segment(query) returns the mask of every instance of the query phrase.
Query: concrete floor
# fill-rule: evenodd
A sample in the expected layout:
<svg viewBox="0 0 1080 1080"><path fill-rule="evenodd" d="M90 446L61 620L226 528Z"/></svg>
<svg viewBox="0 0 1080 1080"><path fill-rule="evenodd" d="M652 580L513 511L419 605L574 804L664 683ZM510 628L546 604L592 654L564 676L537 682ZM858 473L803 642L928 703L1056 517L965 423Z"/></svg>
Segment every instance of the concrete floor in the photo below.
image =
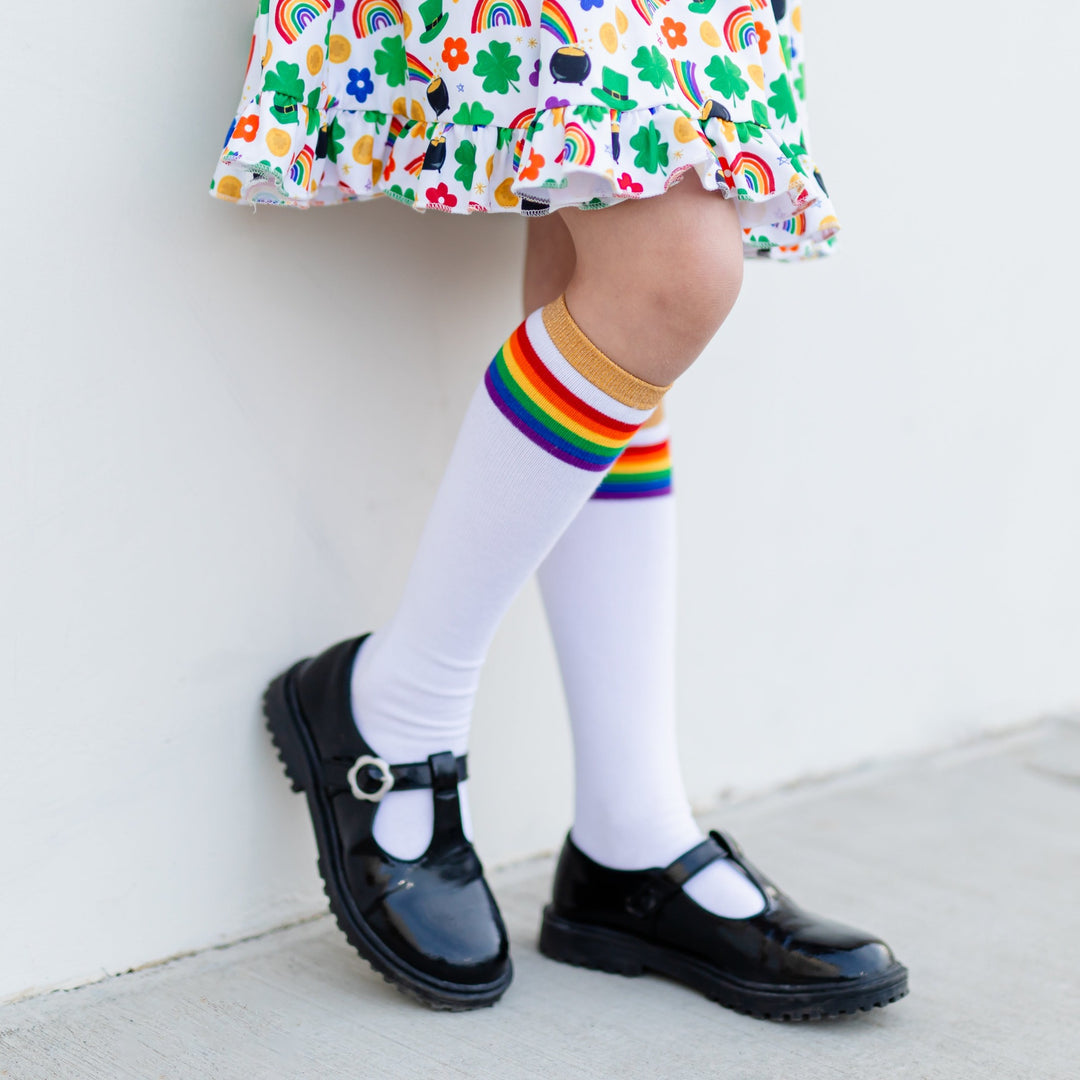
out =
<svg viewBox="0 0 1080 1080"><path fill-rule="evenodd" d="M755 860L807 906L876 930L911 968L912 994L886 1010L830 1022L784 1025L740 1017L658 978L626 979L565 967L539 956L534 941L552 864L542 859L491 876L513 938L517 980L496 1008L468 1014L433 1014L408 1001L371 974L327 917L228 947L72 991L51 994L0 1009L0 1076L17 1080L101 1078L259 1080L263 1077L494 1078L737 1078L958 1080L962 1077L1080 1079L1080 725L1059 721L947 754L810 786L726 809L723 820Z"/></svg>

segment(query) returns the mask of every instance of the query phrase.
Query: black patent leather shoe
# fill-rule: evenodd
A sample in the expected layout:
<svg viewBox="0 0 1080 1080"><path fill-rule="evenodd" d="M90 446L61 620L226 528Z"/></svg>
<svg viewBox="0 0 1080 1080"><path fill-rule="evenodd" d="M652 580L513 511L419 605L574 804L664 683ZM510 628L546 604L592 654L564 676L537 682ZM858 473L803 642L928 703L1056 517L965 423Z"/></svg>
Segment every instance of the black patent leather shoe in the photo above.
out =
<svg viewBox="0 0 1080 1080"><path fill-rule="evenodd" d="M431 755L426 762L392 766L378 757L360 735L351 711L351 672L362 637L337 644L315 658L301 661L271 683L263 699L267 723L294 789L306 793L318 847L318 865L334 915L351 944L391 983L430 1007L458 1010L493 1004L505 991L512 977L505 927L475 851L463 831L457 785L466 778L466 759L447 752ZM381 849L371 834L378 803L390 790L431 789L434 802L434 831L429 849L417 860L401 860Z"/></svg>
<svg viewBox="0 0 1080 1080"><path fill-rule="evenodd" d="M760 1018L788 1020L819 1019L890 1004L907 994L907 970L880 939L802 910L746 859L731 837L716 831L668 867L637 871L611 870L591 860L567 838L556 871L553 902L545 908L539 949L550 958L582 966L630 976L654 972L682 982L725 1006ZM713 915L690 898L681 887L696 873L721 857L733 860L761 890L767 904L761 913L743 920Z"/></svg>

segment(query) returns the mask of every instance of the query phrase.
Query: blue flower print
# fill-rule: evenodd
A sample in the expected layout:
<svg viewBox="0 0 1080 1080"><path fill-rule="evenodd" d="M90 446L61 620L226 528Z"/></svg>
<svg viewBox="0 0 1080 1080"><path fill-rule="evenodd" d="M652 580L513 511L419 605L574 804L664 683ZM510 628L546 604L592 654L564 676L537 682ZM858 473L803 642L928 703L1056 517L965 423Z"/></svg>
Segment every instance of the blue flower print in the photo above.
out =
<svg viewBox="0 0 1080 1080"><path fill-rule="evenodd" d="M369 68L358 69L350 68L348 72L349 80L346 91L361 103L365 102L368 97L374 90L374 85Z"/></svg>
<svg viewBox="0 0 1080 1080"><path fill-rule="evenodd" d="M587 11L591 8L599 8L603 6L604 0L580 0L581 7L583 11Z"/></svg>

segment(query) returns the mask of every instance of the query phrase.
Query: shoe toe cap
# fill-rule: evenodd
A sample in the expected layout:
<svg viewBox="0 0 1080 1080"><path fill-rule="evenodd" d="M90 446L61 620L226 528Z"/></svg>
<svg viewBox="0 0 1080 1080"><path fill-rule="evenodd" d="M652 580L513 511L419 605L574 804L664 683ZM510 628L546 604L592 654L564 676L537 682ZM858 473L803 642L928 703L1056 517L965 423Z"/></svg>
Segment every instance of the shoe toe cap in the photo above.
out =
<svg viewBox="0 0 1080 1080"><path fill-rule="evenodd" d="M829 970L833 977L844 979L865 979L884 974L898 964L889 946L878 940L873 940L857 946L818 953L816 959Z"/></svg>
<svg viewBox="0 0 1080 1080"><path fill-rule="evenodd" d="M380 905L382 935L387 945L403 959L424 973L445 982L474 987L498 981L505 976L509 966L509 951L506 931L489 890L482 878L448 890L403 888L385 895Z"/></svg>

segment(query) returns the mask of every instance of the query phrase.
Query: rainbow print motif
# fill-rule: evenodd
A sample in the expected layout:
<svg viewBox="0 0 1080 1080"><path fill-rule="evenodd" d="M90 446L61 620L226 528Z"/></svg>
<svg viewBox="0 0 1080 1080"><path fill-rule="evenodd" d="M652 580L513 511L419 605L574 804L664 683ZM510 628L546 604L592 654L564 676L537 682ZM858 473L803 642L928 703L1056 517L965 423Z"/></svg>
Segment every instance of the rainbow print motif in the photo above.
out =
<svg viewBox="0 0 1080 1080"><path fill-rule="evenodd" d="M404 21L403 10L398 0L357 0L352 12L352 22L355 35L359 40L395 25L401 25Z"/></svg>
<svg viewBox="0 0 1080 1080"><path fill-rule="evenodd" d="M724 24L723 31L724 39L732 51L740 51L756 43L757 39L754 15L749 6L741 6L732 10Z"/></svg>
<svg viewBox="0 0 1080 1080"><path fill-rule="evenodd" d="M330 0L278 0L275 12L275 28L283 40L290 44L294 43L309 26L330 9Z"/></svg>
<svg viewBox="0 0 1080 1080"><path fill-rule="evenodd" d="M801 236L805 234L807 229L806 213L800 213L786 220L780 226L783 231L792 235Z"/></svg>
<svg viewBox="0 0 1080 1080"><path fill-rule="evenodd" d="M501 413L531 441L559 460L586 471L605 472L618 457L638 427L608 417L580 399L554 377L536 353L527 335L524 321L505 342L487 369L485 383L489 396Z"/></svg>
<svg viewBox="0 0 1080 1080"><path fill-rule="evenodd" d="M294 160L290 170L290 178L292 182L303 188L309 188L312 177L312 167L314 159L314 153L311 147L305 145Z"/></svg>
<svg viewBox="0 0 1080 1080"><path fill-rule="evenodd" d="M532 125L537 110L534 108L529 108L524 110L514 117L507 126L514 128L527 128Z"/></svg>
<svg viewBox="0 0 1080 1080"><path fill-rule="evenodd" d="M242 94L218 161L211 192L226 202L321 206L388 196L416 208L464 215L493 212L540 216L563 208L593 209L661 195L693 169L705 188L732 200L741 225L745 254L786 260L826 253L839 225L808 146L801 0L413 0L258 0L254 31L238 58L247 57Z"/></svg>
<svg viewBox="0 0 1080 1080"><path fill-rule="evenodd" d="M406 53L408 81L413 82L420 82L427 85L434 77L432 72L418 57L411 53Z"/></svg>
<svg viewBox="0 0 1080 1080"><path fill-rule="evenodd" d="M632 7L647 24L651 25L654 19L656 13L666 2L666 0L632 0Z"/></svg>
<svg viewBox="0 0 1080 1080"><path fill-rule="evenodd" d="M685 97L700 108L704 102L704 98L698 86L696 76L696 64L692 61L677 61L673 59L672 64L676 84Z"/></svg>
<svg viewBox="0 0 1080 1080"><path fill-rule="evenodd" d="M565 141L561 152L556 161L562 163L569 163L581 165L592 165L595 154L595 143L581 125L575 122L571 122L565 125Z"/></svg>
<svg viewBox="0 0 1080 1080"><path fill-rule="evenodd" d="M758 155L747 152L739 152L731 162L731 169L733 174L741 173L748 189L757 194L771 194L776 190L773 172L768 163Z"/></svg>
<svg viewBox="0 0 1080 1080"><path fill-rule="evenodd" d="M597 499L632 499L662 496L672 493L672 467L669 441L665 439L661 443L626 447L602 481L592 498Z"/></svg>
<svg viewBox="0 0 1080 1080"><path fill-rule="evenodd" d="M577 41L576 31L570 17L562 6L555 0L543 0L540 23L541 29L549 32L563 45L568 45Z"/></svg>
<svg viewBox="0 0 1080 1080"><path fill-rule="evenodd" d="M520 0L478 0L473 12L471 27L473 33L498 27L531 26L528 10Z"/></svg>

